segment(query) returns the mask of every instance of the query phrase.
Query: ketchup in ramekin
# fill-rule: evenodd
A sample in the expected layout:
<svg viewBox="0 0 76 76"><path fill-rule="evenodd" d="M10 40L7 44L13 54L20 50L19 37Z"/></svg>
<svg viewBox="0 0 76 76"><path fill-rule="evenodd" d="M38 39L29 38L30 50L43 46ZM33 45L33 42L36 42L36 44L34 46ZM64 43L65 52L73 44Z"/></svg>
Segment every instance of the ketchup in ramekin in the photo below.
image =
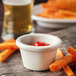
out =
<svg viewBox="0 0 76 76"><path fill-rule="evenodd" d="M38 41L33 44L30 45L34 46L47 46L51 45L45 42L40 42Z"/></svg>

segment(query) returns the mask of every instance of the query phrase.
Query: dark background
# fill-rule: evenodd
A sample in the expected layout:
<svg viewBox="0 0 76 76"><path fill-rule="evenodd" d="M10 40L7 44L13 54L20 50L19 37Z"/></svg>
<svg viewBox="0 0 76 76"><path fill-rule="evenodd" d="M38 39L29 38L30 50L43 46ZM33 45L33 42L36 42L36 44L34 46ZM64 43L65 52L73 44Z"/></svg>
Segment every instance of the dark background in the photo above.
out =
<svg viewBox="0 0 76 76"><path fill-rule="evenodd" d="M35 0L35 4L38 4L43 2L47 2L49 0Z"/></svg>
<svg viewBox="0 0 76 76"><path fill-rule="evenodd" d="M39 4L40 3L48 1L46 0L35 0L35 4ZM3 1L1 0L0 0L1 3Z"/></svg>

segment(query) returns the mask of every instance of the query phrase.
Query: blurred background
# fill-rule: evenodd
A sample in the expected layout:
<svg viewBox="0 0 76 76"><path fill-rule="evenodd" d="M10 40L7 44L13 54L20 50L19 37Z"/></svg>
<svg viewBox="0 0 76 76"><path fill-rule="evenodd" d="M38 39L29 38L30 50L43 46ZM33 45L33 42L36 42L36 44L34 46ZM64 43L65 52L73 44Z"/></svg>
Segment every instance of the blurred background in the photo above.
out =
<svg viewBox="0 0 76 76"><path fill-rule="evenodd" d="M3 20L3 5L2 0L0 0L0 21ZM45 2L49 1L47 0L35 0L34 5Z"/></svg>
<svg viewBox="0 0 76 76"><path fill-rule="evenodd" d="M35 28L34 28L35 29L35 33L50 33L50 32L56 32L56 31L62 30L62 29L65 29L63 28L64 26L66 27L66 26L73 26L73 25L76 25L76 22L73 20L71 21L68 20L69 19L69 16L67 20L62 20L62 19L64 19L64 17L63 18L60 18L60 19L58 18L59 19L59 22L56 22L57 19L55 21L53 20L48 21L46 20L46 21L41 21L45 24L42 25L42 23L40 24L43 26L45 25L46 27L41 27L41 26L38 26L39 24L38 24L38 21L36 20L35 19L38 19L38 17L36 17L35 19L32 18L33 21L33 24ZM63 7L63 5L65 5L65 1L68 4L66 0L63 0L64 1L64 4L62 5L62 1L60 0L61 1L61 4L58 6L60 8L56 8L56 11L58 11L58 9L59 9L59 13L58 14L57 17L59 17L59 16L62 17L62 16L60 16L60 14L63 14L63 15L66 14L68 16L68 14L70 15L73 15L73 17L74 17L74 14L76 18L76 12L74 11L72 12L69 11L69 10L66 11L67 8L65 9L65 8L61 8L61 6ZM0 37L2 33L1 32L2 32L2 27L3 27L3 19L5 18L3 16L4 15L4 8L3 8L3 3L2 3L2 0L0 0ZM45 6L47 1L49 2L49 1L52 1L52 0L49 0L49 1L48 0L34 0L34 5L37 5L37 6L33 6L37 8L34 10L34 12L37 12L42 9L42 7L39 7L40 5L37 5L37 4L40 4L40 3L45 3ZM21 19L19 16L21 16L22 18L23 19L23 16L21 15L18 16L20 20ZM54 27L57 26L58 28L53 29L52 27ZM72 6L74 4L75 5L75 3L73 1ZM53 6L57 6L53 3ZM42 17L42 18L48 18L48 17ZM37 14L34 14L34 15L39 16ZM55 10L55 8L53 8L51 10L53 10L54 9ZM30 15L26 15L31 17ZM51 18L51 19L55 19L55 18ZM19 23L19 20L18 20L18 23ZM7 0L8 2L9 0ZM56 4L57 2L55 2ZM18 12L18 10L16 10ZM61 20L63 21L61 22ZM59 26L59 24L61 25ZM49 26L51 26L50 28ZM52 14L49 14L52 15ZM51 16L49 17L50 18ZM18 28L15 28L18 29ZM63 10L61 11L61 10ZM68 12L70 12L68 13ZM74 19L76 19L74 18ZM46 24L46 23L48 23ZM19 26L19 24L18 25ZM6 0L5 0L6 1ZM72 0L71 1L72 1ZM60 5L61 5L61 6ZM50 8L50 7L49 8ZM70 7L71 8L71 7ZM25 9L25 8L24 9ZM64 11L63 11L64 10ZM47 11L48 12L48 11ZM27 13L28 13L28 12ZM48 14L48 13L47 14ZM33 15L33 14L32 14ZM49 15L48 15L49 16ZM9 17L10 18L10 17ZM23 21L23 20L22 20ZM28 22L29 23L29 22ZM32 23L32 22L31 22ZM30 24L29 24L30 25ZM22 27L22 26L21 26ZM11 27L12 28L12 27ZM48 28L47 28L48 27ZM60 28L59 27L60 27ZM61 27L62 27L62 28ZM20 28L21 29L21 28ZM20 31L20 30L19 30ZM30 31L31 32L31 31ZM26 33L27 34L27 33ZM5 35L4 36L5 36Z"/></svg>
<svg viewBox="0 0 76 76"><path fill-rule="evenodd" d="M2 41L1 37L3 24L4 14L4 9L2 0L0 0L0 38ZM53 30L51 29L52 30L38 26L37 25L36 21L35 23L34 21L35 32L38 33L47 33L52 31L56 31L57 30ZM47 2L49 0L35 0L34 3L34 5L37 5L38 4Z"/></svg>
<svg viewBox="0 0 76 76"><path fill-rule="evenodd" d="M4 9L3 5L2 0L0 0L0 38L1 40L2 29L3 25L4 13ZM45 2L47 2L47 0L35 0L34 5ZM36 27L36 32L38 29L38 32L40 28L42 31L41 27L34 26ZM46 31L47 31L47 30L46 29ZM44 31L43 30L43 32L44 32Z"/></svg>

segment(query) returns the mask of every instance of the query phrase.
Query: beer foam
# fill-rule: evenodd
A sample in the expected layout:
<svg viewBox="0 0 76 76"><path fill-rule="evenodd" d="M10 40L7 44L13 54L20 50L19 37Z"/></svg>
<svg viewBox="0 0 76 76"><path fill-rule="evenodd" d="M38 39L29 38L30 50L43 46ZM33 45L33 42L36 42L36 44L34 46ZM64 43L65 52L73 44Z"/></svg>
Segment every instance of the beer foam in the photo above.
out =
<svg viewBox="0 0 76 76"><path fill-rule="evenodd" d="M33 0L3 0L3 3L9 5L13 5L18 6L22 5L20 6L25 5L31 4Z"/></svg>

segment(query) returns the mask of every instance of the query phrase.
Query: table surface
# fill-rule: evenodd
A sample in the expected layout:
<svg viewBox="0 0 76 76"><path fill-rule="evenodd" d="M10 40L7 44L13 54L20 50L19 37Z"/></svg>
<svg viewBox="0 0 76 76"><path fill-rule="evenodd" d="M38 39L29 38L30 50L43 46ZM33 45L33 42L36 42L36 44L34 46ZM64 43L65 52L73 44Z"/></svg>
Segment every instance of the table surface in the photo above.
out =
<svg viewBox="0 0 76 76"><path fill-rule="evenodd" d="M20 53L19 51L15 51L10 57L9 55L9 59L8 57L3 63L0 63L0 76L22 76L20 75L25 76L66 76L66 75L63 70L55 72L51 72L48 70L49 71L40 72L32 71L25 68L23 66ZM63 29L50 29L41 27L36 24L36 22L34 22L35 30L36 33L47 33L55 35L59 37L64 41L62 42L65 42L64 46L66 47L69 45L66 43L70 43L68 44L74 47L75 49L76 47L76 26L71 27ZM0 42L4 41L1 39L2 26L3 24L2 25L3 21L3 13L0 12ZM73 67L73 71L76 72L76 71ZM3 9L0 9L0 11L3 11Z"/></svg>

